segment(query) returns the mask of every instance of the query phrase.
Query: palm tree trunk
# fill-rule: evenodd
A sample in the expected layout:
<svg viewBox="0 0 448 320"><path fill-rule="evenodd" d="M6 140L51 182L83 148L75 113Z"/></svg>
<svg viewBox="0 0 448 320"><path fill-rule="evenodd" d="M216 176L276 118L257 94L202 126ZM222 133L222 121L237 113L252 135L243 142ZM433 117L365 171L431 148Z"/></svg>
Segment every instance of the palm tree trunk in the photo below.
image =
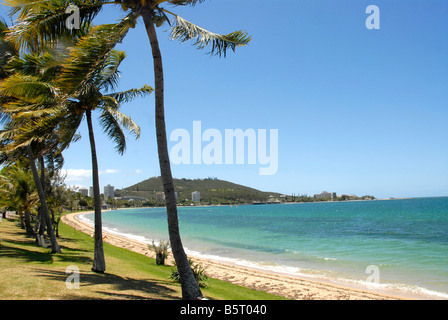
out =
<svg viewBox="0 0 448 320"><path fill-rule="evenodd" d="M86 113L89 135L91 149L92 165L93 188L94 198L94 243L94 259L93 264L92 271L102 273L106 270L104 254L103 248L102 227L101 206L100 189L99 185L98 166L94 136L92 122L91 114L91 110L87 110Z"/></svg>
<svg viewBox="0 0 448 320"><path fill-rule="evenodd" d="M26 210L24 213L24 217L25 227L27 234L31 234L30 235L34 234L34 232L33 228L31 224L31 220L30 211Z"/></svg>
<svg viewBox="0 0 448 320"><path fill-rule="evenodd" d="M163 67L161 53L159 47L156 31L152 19L152 11L144 11L142 15L150 42L152 50L154 64L155 86L155 116L158 151L159 162L165 195L167 212L168 228L172 252L179 272L183 299L192 300L196 300L203 297L198 284L195 278L182 244L179 228L176 202L169 158L165 123L164 104L164 90Z"/></svg>
<svg viewBox="0 0 448 320"><path fill-rule="evenodd" d="M42 213L46 224L47 230L50 240L51 245L52 253L61 253L61 250L58 244L50 219L47 205L45 196L41 182L38 173L35 163L34 156L30 145L26 147L33 176L37 190L42 209Z"/></svg>
<svg viewBox="0 0 448 320"><path fill-rule="evenodd" d="M45 231L45 220L42 212L43 212L42 208L41 206L38 210L38 224L34 227L37 228L38 228L38 234L42 236L44 235Z"/></svg>
<svg viewBox="0 0 448 320"><path fill-rule="evenodd" d="M22 211L19 211L18 214L19 214L20 222L20 227L21 229L25 229L24 214Z"/></svg>
<svg viewBox="0 0 448 320"><path fill-rule="evenodd" d="M39 230L38 234L42 236L44 235L45 231L45 226L43 212L42 208L39 208L38 215L39 219ZM43 158L41 155L39 158L39 162L41 171L40 180L41 181L44 192L45 194L45 168Z"/></svg>

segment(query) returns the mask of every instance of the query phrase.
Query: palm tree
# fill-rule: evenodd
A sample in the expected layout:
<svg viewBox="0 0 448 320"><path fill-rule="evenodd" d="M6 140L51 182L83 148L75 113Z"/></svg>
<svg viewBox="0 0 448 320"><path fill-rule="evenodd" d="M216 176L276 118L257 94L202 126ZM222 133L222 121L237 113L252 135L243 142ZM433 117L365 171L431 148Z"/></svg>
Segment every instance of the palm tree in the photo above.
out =
<svg viewBox="0 0 448 320"><path fill-rule="evenodd" d="M3 21L0 25L0 50L2 52L0 80L5 81L10 78L14 77L16 72L19 71L28 75L33 72L41 75L42 79L51 72L47 70L54 70L53 66L48 66L48 60L44 69L39 63L41 60L39 56L35 54L26 54L23 60L19 55L19 51L14 47L14 44L6 39L6 35L9 30L6 24ZM0 92L0 123L5 124L0 134L0 147L2 151L0 158L0 163L14 163L24 152L23 148L15 147L10 146L14 143L13 136L17 134L20 130L16 130L15 126L21 126L18 124L23 122L23 118L17 121L11 118L11 112L6 112L4 106L9 105L16 109L22 107L22 101L1 91ZM39 198L41 205L39 216L40 222L44 221L47 226L47 230L50 238L52 253L61 252L52 228L46 204L46 200L41 183L41 180L38 175L32 150L28 146L27 151L35 185L38 191ZM62 165L60 154L49 157ZM41 95L40 90L36 91L36 87L32 85L33 89L30 95ZM42 170L44 173L43 162L43 155L40 155ZM45 55L46 59L54 57L49 53ZM44 228L40 228L39 234L43 235ZM43 173L42 175L42 181L44 180ZM17 139L16 143L22 139ZM41 226L46 226L42 222ZM38 104L35 100L34 105Z"/></svg>
<svg viewBox="0 0 448 320"><path fill-rule="evenodd" d="M132 28L139 16L143 19L152 50L154 66L155 90L155 120L159 162L166 200L168 228L172 251L179 272L183 298L195 300L203 296L196 281L183 248L179 230L176 204L167 143L164 106L164 79L162 59L155 26L160 27L165 21L169 23L167 15L174 17L171 27L171 39L178 39L182 42L193 39L195 45L201 49L211 46L210 55L226 56L227 49L235 51L237 47L246 45L250 42L251 38L246 32L236 31L226 35L217 34L199 27L168 10L159 6L163 4L176 6L195 5L205 0L120 0L112 1L91 0L89 1L72 1L80 10L80 25L89 24L100 11L102 4L120 4L124 12L129 12L125 19ZM64 12L69 3L65 1L39 1L7 0L6 5L12 7L11 14L18 14L19 22L11 33L11 37L19 47L25 46L29 48L44 48L48 42L63 37L77 37L76 30L64 28L67 16Z"/></svg>
<svg viewBox="0 0 448 320"><path fill-rule="evenodd" d="M37 196L33 179L29 171L27 171L20 161L2 169L0 176L0 207L8 207L18 212L20 217L22 228L25 228L28 234L33 234L33 230L30 219L30 215L36 211L37 205L39 200Z"/></svg>
<svg viewBox="0 0 448 320"><path fill-rule="evenodd" d="M91 34L81 39L71 52L67 63L63 64L63 71L57 82L60 86L70 97L66 101L61 113L56 115L56 119L61 118L65 119L69 118L79 125L85 113L87 121L92 160L92 167L95 220L95 247L92 271L101 273L105 271L105 264L103 248L101 205L98 170L98 166L92 120L92 111L97 108L101 110L100 123L108 137L114 141L118 152L123 155L126 147L126 138L122 126L138 138L140 134L140 128L130 117L125 115L118 110L121 103L130 101L139 96L144 96L151 93L153 89L146 85L139 89L133 89L121 92L107 93L102 92L115 88L118 82L118 67L126 56L123 51L111 50L107 38L102 37L105 31L101 28L94 28Z"/></svg>
<svg viewBox="0 0 448 320"><path fill-rule="evenodd" d="M33 131L31 135L26 129L28 122L32 124L39 120L39 115L31 115L29 110L36 111L56 104L55 96L56 93L49 84L53 83L55 78L59 71L62 57L61 50L47 53L40 54L33 52L19 54L16 50L3 65L4 76L0 88L2 100L0 121L4 126L0 133L1 144L0 148L2 152L0 159L0 163L9 163L14 162L17 156L24 153L28 155L30 165L38 192L41 205L39 212L39 234L43 235L46 226L50 241L53 254L61 251L57 242L49 215L46 201L45 188L45 170L44 159L50 167L50 172L61 167L63 163L61 151L67 147L71 141L61 141L59 130L46 129L40 132ZM41 176L39 177L35 163L38 158L41 169ZM72 142L79 138L74 136ZM9 47L13 47L10 42Z"/></svg>
<svg viewBox="0 0 448 320"><path fill-rule="evenodd" d="M97 108L101 110L100 122L105 132L116 144L118 153L123 154L126 146L126 138L122 127L128 130L138 138L140 133L140 128L132 119L119 111L121 103L130 101L139 96L144 96L152 92L152 88L146 85L139 89L133 89L121 92L107 93L102 92L115 88L118 82L118 68L125 57L125 52L113 50L109 43L109 37L105 37L116 25L108 25L103 27L93 28L89 34L79 40L75 47L71 48L67 58L61 65L61 71L53 81L42 81L38 78L21 74L15 74L4 81L0 87L4 95L21 101L23 105L11 104L4 105L3 109L13 114L16 120L26 119L20 128L20 139L15 138L16 147L28 145L39 137L49 138L48 134L57 131L60 136L59 142L65 144L59 149L63 150L73 138L85 114L89 131L89 138L91 149L93 182L95 205L95 250L92 270L96 272L105 272L105 264L102 239L101 202L99 186L98 167L92 121L92 111ZM28 155L33 158L32 153Z"/></svg>

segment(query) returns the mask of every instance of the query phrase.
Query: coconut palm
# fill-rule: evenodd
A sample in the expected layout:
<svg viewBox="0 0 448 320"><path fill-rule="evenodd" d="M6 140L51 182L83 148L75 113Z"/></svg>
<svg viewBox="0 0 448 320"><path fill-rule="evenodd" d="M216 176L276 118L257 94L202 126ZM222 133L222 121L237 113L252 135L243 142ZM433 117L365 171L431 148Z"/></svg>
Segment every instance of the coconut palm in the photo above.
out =
<svg viewBox="0 0 448 320"><path fill-rule="evenodd" d="M122 128L126 129L138 138L140 134L140 128L130 117L125 115L118 110L122 103L130 101L139 96L144 96L151 93L153 89L146 85L139 89L133 89L121 92L105 93L110 89L114 89L118 82L118 67L126 56L124 51L110 50L105 39L100 36L105 32L103 28L94 28L91 34L80 40L76 47L71 51L69 61L63 65L63 71L57 82L60 87L69 95L61 112L57 114L56 119L64 118L64 122L68 118L79 125L84 115L87 121L92 160L93 189L95 214L95 250L92 270L96 272L105 272L105 265L102 238L101 200L100 195L97 159L92 120L92 111L98 108L101 112L100 117L100 123L104 131L116 144L116 149L120 154L124 153L126 146L126 138Z"/></svg>
<svg viewBox="0 0 448 320"><path fill-rule="evenodd" d="M49 74L48 70L54 70L54 65L49 66L47 60L46 71L42 73L43 68L38 62L42 60L35 54L27 54L23 60L19 55L19 52L10 41L7 40L5 36L9 30L6 24L3 21L0 25L0 50L2 54L0 61L1 72L0 73L0 80L5 81L6 78L13 77L17 71L28 75L34 73L40 74L42 78ZM10 147L13 142L12 135L17 135L19 123L23 123L23 119L16 121L11 118L11 109L8 113L3 106L8 105L17 108L23 107L23 101L11 96L5 95L3 91L0 91L0 121L4 126L0 134L0 147L2 151L0 158L0 164L6 163L11 164L23 155L24 148ZM32 150L28 148L29 162L32 170L34 182L37 189L41 206L39 212L39 219L41 223L39 234L43 235L45 223L46 224L51 244L52 253L61 252L52 228L46 204L45 197L39 176L35 174L36 168ZM47 152L47 159L50 158L52 163L62 164L60 153L50 156ZM43 165L43 154L38 155L41 162L42 173L45 171ZM47 59L52 56L48 52L45 56ZM35 89L32 94L36 94ZM43 181L44 175L41 175Z"/></svg>
<svg viewBox="0 0 448 320"><path fill-rule="evenodd" d="M50 174L56 169L61 169L63 162L61 151L67 147L71 141L63 141L60 137L60 130L54 130L50 128L46 128L40 132L34 131L30 134L25 128L31 124L41 120L38 114L31 115L30 113L47 107L56 105L56 94L51 85L54 81L61 68L61 62L63 57L61 48L40 54L35 52L9 54L9 58L3 66L5 76L0 86L0 95L3 99L0 122L5 125L0 133L1 151L0 163L11 163L23 153L27 154L39 196L41 205L39 212L39 234L43 235L46 226L50 240L53 253L61 252L56 239L47 207L44 182L45 182L45 170L44 159L50 169ZM41 176L39 177L35 163L36 158L41 166ZM71 140L74 141L79 137L75 136Z"/></svg>
<svg viewBox="0 0 448 320"><path fill-rule="evenodd" d="M0 131L0 136L2 156L1 163L6 163L10 166L12 164L22 157L23 157L25 152L26 152L34 184L37 190L38 197L40 204L39 216L41 227L38 234L43 235L45 225L50 239L52 253L60 253L61 251L54 232L49 215L45 193L41 181L43 181L43 175L41 175L42 179L38 175L34 157L33 148L30 144L23 148L10 149L10 144L11 140L4 139L4 133L7 137L12 131L18 131L21 129L11 129L13 121L6 123L5 128ZM34 149L41 143L40 142L33 143ZM44 171L43 166L41 171Z"/></svg>
<svg viewBox="0 0 448 320"><path fill-rule="evenodd" d="M54 171L61 168L63 163L63 158L61 152L61 148L65 148L68 143L60 141L60 135L58 131L49 129L49 134L39 136L35 135L33 140L26 138L29 134L27 126L37 120L30 116L26 117L19 114L27 109L18 108L22 111L18 111L13 107L22 104L25 106L29 103L24 97L13 96L9 92L6 96L11 101L2 106L1 111L8 116L8 121L4 122L4 126L0 133L0 149L1 153L0 164L10 164L26 154L38 193L41 205L39 211L38 219L39 225L39 235L43 235L46 227L50 240L52 253L62 252L61 251L57 242L50 218L47 205L45 189L45 162L49 168L50 177ZM40 178L35 163L36 157L39 161L41 172ZM4 83L0 84L0 93L2 89ZM72 140L75 141L80 137L75 136Z"/></svg>
<svg viewBox="0 0 448 320"><path fill-rule="evenodd" d="M169 234L173 255L179 272L182 289L182 295L184 299L194 299L202 298L202 294L195 279L183 247L179 231L177 209L168 152L164 106L164 79L162 59L157 37L156 28L161 26L166 22L170 23L171 29L171 38L182 41L193 40L195 45L201 49L211 47L209 53L214 55L225 56L228 49L235 51L237 47L247 45L252 38L245 32L237 31L224 35L214 33L204 29L184 19L178 15L160 6L162 5L183 6L189 5L193 6L205 0L123 0L109 1L105 0L73 1L60 1L8 0L3 2L12 8L11 13L18 14L19 22L10 35L18 47L37 48L44 49L51 42L62 37L77 37L76 29L64 28L68 14L64 12L70 3L79 7L80 17L80 25L89 24L100 11L103 4L116 4L121 5L122 10L129 13L123 21L127 19L131 27L135 24L137 19L142 17L152 50L154 66L155 92L155 120L159 162L165 194ZM168 16L173 16L172 23L169 22Z"/></svg>
<svg viewBox="0 0 448 320"><path fill-rule="evenodd" d="M116 144L116 148L120 155L124 153L126 146L126 137L122 128L127 129L138 138L141 130L136 123L129 117L120 112L119 108L122 103L130 101L139 96L144 96L152 92L152 88L146 85L139 89L133 89L121 92L105 93L117 86L119 73L118 68L126 55L123 51L112 50L112 46L108 45L110 38L105 36L118 25L109 25L92 29L91 33L78 41L75 47L71 48L67 58L61 65L61 71L53 81L42 81L38 77L16 74L3 81L0 87L3 95L17 99L11 103L4 105L3 109L9 112L17 122L23 121L19 131L20 139L17 139L17 128L8 134L12 135L16 147L27 145L36 140L36 137L49 139L49 135L57 131L60 136L59 142L67 144L72 140L85 115L88 127L92 158L92 170L95 206L95 250L92 270L96 272L105 272L105 264L102 240L101 204L99 185L98 168L92 120L92 112L96 109L101 110L100 123L106 133ZM64 150L66 144L59 149Z"/></svg>

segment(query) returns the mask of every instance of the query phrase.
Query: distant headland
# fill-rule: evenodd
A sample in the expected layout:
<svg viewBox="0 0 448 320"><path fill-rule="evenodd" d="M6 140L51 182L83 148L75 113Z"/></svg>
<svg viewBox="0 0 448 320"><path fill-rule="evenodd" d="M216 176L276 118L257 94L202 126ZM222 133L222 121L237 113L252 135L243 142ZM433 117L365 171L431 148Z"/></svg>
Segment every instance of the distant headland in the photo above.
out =
<svg viewBox="0 0 448 320"><path fill-rule="evenodd" d="M320 194L308 195L304 194L300 195L295 194L289 195L273 192L267 192L216 178L194 179L183 179L173 179L174 181L176 199L179 206L200 205L215 205L256 204L272 204L310 202L337 201L370 200L375 200L375 196L365 195L360 197L352 194L348 194L337 195L336 192L328 192L324 191ZM114 190L115 197L107 199L111 206L157 206L164 205L165 199L161 177L152 177L126 188Z"/></svg>

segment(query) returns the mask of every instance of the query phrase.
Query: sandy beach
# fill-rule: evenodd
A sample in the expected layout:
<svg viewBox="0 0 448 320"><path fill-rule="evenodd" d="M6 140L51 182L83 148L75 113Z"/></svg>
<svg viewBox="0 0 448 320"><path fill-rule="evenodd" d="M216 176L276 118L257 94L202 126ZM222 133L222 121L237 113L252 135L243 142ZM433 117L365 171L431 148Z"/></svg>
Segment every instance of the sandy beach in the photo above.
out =
<svg viewBox="0 0 448 320"><path fill-rule="evenodd" d="M385 294L356 288L346 287L322 281L318 281L269 272L257 269L251 269L219 262L207 260L195 257L190 257L199 262L206 268L206 273L209 277L218 279L257 290L263 291L297 300L387 300L404 299L407 297L402 296ZM154 252L148 249L148 244L109 233L103 232L104 241L115 246L129 250L152 257L154 257ZM78 220L75 216L86 212L66 214L62 217L62 221L66 224L89 235L93 235L93 227L88 224Z"/></svg>

